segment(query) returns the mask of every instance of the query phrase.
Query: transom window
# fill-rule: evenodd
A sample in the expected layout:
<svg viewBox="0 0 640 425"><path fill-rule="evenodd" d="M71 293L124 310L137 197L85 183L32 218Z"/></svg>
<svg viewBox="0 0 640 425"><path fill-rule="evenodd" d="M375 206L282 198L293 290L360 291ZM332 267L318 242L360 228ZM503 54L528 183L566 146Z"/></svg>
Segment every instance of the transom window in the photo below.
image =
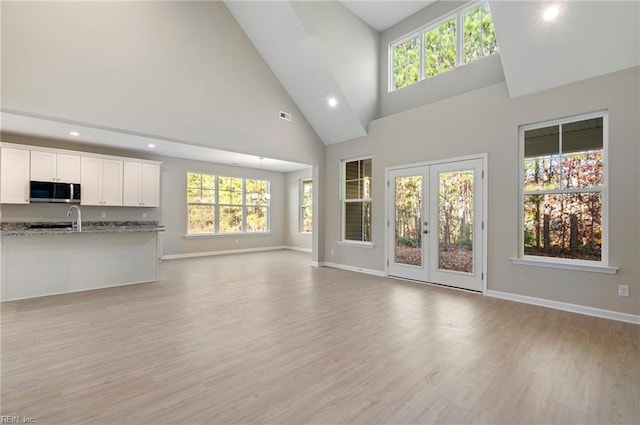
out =
<svg viewBox="0 0 640 425"><path fill-rule="evenodd" d="M398 41L390 44L390 75L389 92L408 86L426 78L435 76L459 66L470 63L480 58L494 54L498 52L492 17L487 2L481 2L462 9L440 20L403 37Z"/></svg>
<svg viewBox="0 0 640 425"><path fill-rule="evenodd" d="M365 242L370 244L371 240L371 190L372 162L371 158L360 159L343 161L343 215L343 226L342 237L343 241Z"/></svg>
<svg viewBox="0 0 640 425"><path fill-rule="evenodd" d="M269 181L265 180L234 177L217 176L209 174L188 172L187 177L188 235L210 234L257 233L269 231L269 214L270 200Z"/></svg>
<svg viewBox="0 0 640 425"><path fill-rule="evenodd" d="M571 260L585 260L607 264L607 211L606 196L607 190L606 167L607 113L596 113L554 122L522 127L520 131L521 145L522 197L522 255L527 256L550 257Z"/></svg>

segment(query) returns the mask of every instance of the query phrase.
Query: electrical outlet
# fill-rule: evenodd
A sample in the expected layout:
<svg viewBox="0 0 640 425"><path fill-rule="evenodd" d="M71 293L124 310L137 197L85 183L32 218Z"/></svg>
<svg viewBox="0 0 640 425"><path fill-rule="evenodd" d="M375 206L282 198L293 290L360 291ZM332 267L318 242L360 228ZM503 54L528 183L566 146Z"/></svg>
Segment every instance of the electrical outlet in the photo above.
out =
<svg viewBox="0 0 640 425"><path fill-rule="evenodd" d="M104 218L102 219L106 218L106 212L102 211L104 212L101 212L101 218Z"/></svg>
<svg viewBox="0 0 640 425"><path fill-rule="evenodd" d="M629 295L629 289L628 285L618 285L618 296L623 296L625 297Z"/></svg>
<svg viewBox="0 0 640 425"><path fill-rule="evenodd" d="M147 213L143 212L141 215L143 219L147 218Z"/></svg>

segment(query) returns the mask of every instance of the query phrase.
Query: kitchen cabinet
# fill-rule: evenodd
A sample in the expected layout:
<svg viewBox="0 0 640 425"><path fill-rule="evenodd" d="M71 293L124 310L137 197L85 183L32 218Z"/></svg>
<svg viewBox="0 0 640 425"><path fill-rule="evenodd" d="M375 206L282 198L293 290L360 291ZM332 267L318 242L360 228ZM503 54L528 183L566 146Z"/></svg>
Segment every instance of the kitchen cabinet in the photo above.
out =
<svg viewBox="0 0 640 425"><path fill-rule="evenodd" d="M71 183L80 183L81 175L81 158L79 155L67 154L45 151L31 150L31 163L30 178L34 181L49 181Z"/></svg>
<svg viewBox="0 0 640 425"><path fill-rule="evenodd" d="M160 169L158 165L146 163L124 161L124 178L123 201L123 206L148 207L159 207L159 189Z"/></svg>
<svg viewBox="0 0 640 425"><path fill-rule="evenodd" d="M81 205L108 206L123 206L123 161L83 156L81 159Z"/></svg>
<svg viewBox="0 0 640 425"><path fill-rule="evenodd" d="M0 151L1 160L0 163L0 203L11 204L29 204L29 188L30 177L29 173L30 167L30 151L25 149L19 149L3 147Z"/></svg>

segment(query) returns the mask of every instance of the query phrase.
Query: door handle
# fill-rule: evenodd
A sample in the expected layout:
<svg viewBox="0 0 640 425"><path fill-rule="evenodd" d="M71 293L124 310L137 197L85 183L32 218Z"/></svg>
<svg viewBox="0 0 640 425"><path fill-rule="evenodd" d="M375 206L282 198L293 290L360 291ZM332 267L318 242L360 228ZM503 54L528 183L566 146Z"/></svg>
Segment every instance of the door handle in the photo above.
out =
<svg viewBox="0 0 640 425"><path fill-rule="evenodd" d="M423 234L428 234L428 230L424 229L426 230L423 230Z"/></svg>

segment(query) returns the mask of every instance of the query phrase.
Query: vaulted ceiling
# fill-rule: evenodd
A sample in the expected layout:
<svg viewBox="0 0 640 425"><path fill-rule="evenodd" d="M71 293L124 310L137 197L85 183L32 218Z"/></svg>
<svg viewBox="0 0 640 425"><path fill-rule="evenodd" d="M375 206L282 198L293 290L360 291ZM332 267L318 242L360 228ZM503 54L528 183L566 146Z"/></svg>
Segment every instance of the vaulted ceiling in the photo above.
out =
<svg viewBox="0 0 640 425"><path fill-rule="evenodd" d="M436 7L433 1L248 1L226 0L224 4L177 2L45 2L2 2L2 115L12 114L41 119L63 122L72 121L103 130L159 139L168 142L269 157L277 153L279 159L309 161L318 154L317 140L326 145L366 135L369 122L379 118L380 98L391 94L379 89L379 71L386 61L386 47L380 45L381 31L394 31L426 7ZM512 98L640 65L640 2L636 1L490 1L506 85ZM560 5L558 18L550 23L542 20L543 9L552 4ZM278 110L293 114L293 124L277 120ZM22 131L11 123L25 121L5 119L3 131ZM330 97L337 101L334 107L328 105ZM275 78L284 91L272 84ZM294 143L305 145L292 150Z"/></svg>

